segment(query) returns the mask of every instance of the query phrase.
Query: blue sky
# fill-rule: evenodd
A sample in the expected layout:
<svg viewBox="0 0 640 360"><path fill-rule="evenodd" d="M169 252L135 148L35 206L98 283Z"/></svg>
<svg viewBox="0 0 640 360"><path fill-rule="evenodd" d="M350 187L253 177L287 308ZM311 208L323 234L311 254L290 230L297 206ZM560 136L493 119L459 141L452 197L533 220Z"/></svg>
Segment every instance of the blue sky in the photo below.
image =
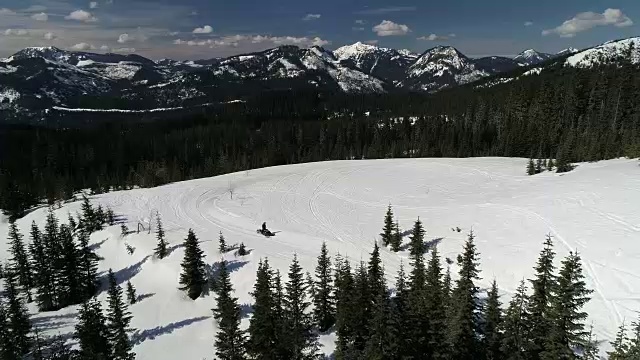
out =
<svg viewBox="0 0 640 360"><path fill-rule="evenodd" d="M283 44L293 44L301 46L321 45L331 49L358 41L421 52L437 45L452 45L469 56L501 55L512 56L527 48L548 52L556 52L570 46L580 48L598 44L608 40L639 35L640 0L550 0L528 1L500 0L450 0L434 2L419 0L332 0L316 1L276 0L59 0L0 0L0 57L8 56L26 46L56 46L61 48L102 52L134 52L152 58L196 59L230 55L261 50Z"/></svg>

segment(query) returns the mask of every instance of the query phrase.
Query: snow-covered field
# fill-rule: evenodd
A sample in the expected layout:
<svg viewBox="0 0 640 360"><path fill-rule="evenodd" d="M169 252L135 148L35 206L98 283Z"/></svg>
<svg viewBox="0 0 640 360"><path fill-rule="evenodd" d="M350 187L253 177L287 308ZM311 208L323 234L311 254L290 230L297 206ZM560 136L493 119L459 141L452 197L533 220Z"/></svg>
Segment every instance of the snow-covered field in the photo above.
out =
<svg viewBox="0 0 640 360"><path fill-rule="evenodd" d="M418 216L425 224L428 239L440 239L439 248L444 257L456 258L469 230L473 228L481 255L482 287L487 287L495 277L504 293L503 302L507 302L521 278L529 278L546 234L553 234L559 258L574 249L582 255L588 285L595 291L587 308L599 339L611 339L622 320L636 318L640 303L640 168L637 160L620 159L580 165L575 171L565 174L545 173L534 176L524 176L526 159L476 158L472 159L411 159L327 162L268 168L173 184L155 188L117 192L96 196L92 202L110 206L128 220L129 228L135 229L138 221L145 222L157 211L161 214L170 244L174 250L168 258L161 261L153 259L154 234L133 234L121 239L119 225L92 235L98 254L106 259L99 264L102 272L112 267L122 283L130 279L144 300L132 306L135 347L138 359L208 359L214 359L213 340L216 327L211 315L215 300L211 295L192 301L177 289L183 250L179 247L189 228L193 228L201 241L210 265L220 260L217 238L221 230L230 244L244 242L252 252L244 258L235 258L232 253L224 255L232 264L234 285L241 304L248 304L259 259L268 257L272 265L286 272L294 253L298 255L304 267L312 273L322 241L326 241L332 254L339 252L355 261L366 260L381 227L387 204L392 204L403 229L409 229ZM58 312L34 315L35 323L49 334L66 334L72 332L76 310L68 307ZM383 259L389 280L393 280L401 262L408 263L408 252L394 253L384 249ZM40 209L19 220L18 225L26 234L32 219L42 226L47 209ZM79 210L79 203L71 203L55 211L61 220ZM266 239L255 232L264 220L272 231L280 231L275 238ZM333 351L332 336L322 338L326 353ZM0 259L7 259L6 243L0 243ZM126 253L125 242L137 248L132 256ZM1 221L0 232L6 235L7 221ZM456 227L464 229L461 233L451 230Z"/></svg>

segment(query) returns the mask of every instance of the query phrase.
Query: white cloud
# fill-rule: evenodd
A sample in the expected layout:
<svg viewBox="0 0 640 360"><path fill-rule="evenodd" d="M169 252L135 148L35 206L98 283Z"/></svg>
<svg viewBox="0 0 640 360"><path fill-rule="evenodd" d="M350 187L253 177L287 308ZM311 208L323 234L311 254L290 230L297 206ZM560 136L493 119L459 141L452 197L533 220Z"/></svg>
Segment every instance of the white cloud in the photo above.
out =
<svg viewBox="0 0 640 360"><path fill-rule="evenodd" d="M119 43L123 44L125 43L133 40L132 37L128 36L130 35L126 33L124 33L120 35L117 41Z"/></svg>
<svg viewBox="0 0 640 360"><path fill-rule="evenodd" d="M84 51L96 48L94 46L83 42L84 43L79 43L74 45L70 47L71 50L80 51Z"/></svg>
<svg viewBox="0 0 640 360"><path fill-rule="evenodd" d="M133 53L137 50L134 48L130 48L124 47L122 48L118 48L112 49L113 52L120 53Z"/></svg>
<svg viewBox="0 0 640 360"><path fill-rule="evenodd" d="M16 13L16 12L10 9L6 8L0 8L0 15L15 15Z"/></svg>
<svg viewBox="0 0 640 360"><path fill-rule="evenodd" d="M317 20L317 19L321 18L321 14L308 14L302 19L305 21Z"/></svg>
<svg viewBox="0 0 640 360"><path fill-rule="evenodd" d="M257 35L252 36L244 35L231 35L215 39L201 40L185 40L179 39L173 40L173 44L177 45L198 46L208 46L212 48L217 47L237 47L241 43L259 44L268 43L275 45L295 45L304 47L315 46L324 46L330 44L330 42L319 37L312 38L308 37L281 36L279 37L275 36Z"/></svg>
<svg viewBox="0 0 640 360"><path fill-rule="evenodd" d="M449 40L452 38L456 37L456 34L450 33L452 34L444 35L437 35L433 33L427 36L424 36L417 38L418 40L431 41L442 41Z"/></svg>
<svg viewBox="0 0 640 360"><path fill-rule="evenodd" d="M373 27L372 30L374 32L379 36L396 36L405 35L411 31L407 25L399 24L393 22L388 20L383 20L381 23Z"/></svg>
<svg viewBox="0 0 640 360"><path fill-rule="evenodd" d="M90 9L93 9L98 8L99 5L98 2L94 1L90 2L89 5Z"/></svg>
<svg viewBox="0 0 640 360"><path fill-rule="evenodd" d="M361 20L355 20L355 23L360 25L364 25L366 22L367 21Z"/></svg>
<svg viewBox="0 0 640 360"><path fill-rule="evenodd" d="M195 10L191 12L190 15L193 16L197 16L199 14L198 11Z"/></svg>
<svg viewBox="0 0 640 360"><path fill-rule="evenodd" d="M170 32L169 35L171 36L175 36L179 34L181 32L176 31L174 32Z"/></svg>
<svg viewBox="0 0 640 360"><path fill-rule="evenodd" d="M355 31L363 31L366 29L363 27L352 27L352 30Z"/></svg>
<svg viewBox="0 0 640 360"><path fill-rule="evenodd" d="M195 34L208 34L213 32L213 28L211 26L207 25L204 25L206 26L195 28L192 32Z"/></svg>
<svg viewBox="0 0 640 360"><path fill-rule="evenodd" d="M391 13L398 12L406 12L413 11L417 10L417 7L413 6L397 6L395 7L391 7L371 9L367 9L355 12L356 14L369 15L378 15Z"/></svg>
<svg viewBox="0 0 640 360"><path fill-rule="evenodd" d="M106 45L102 45L99 49L104 52L106 52L110 51L110 48Z"/></svg>
<svg viewBox="0 0 640 360"><path fill-rule="evenodd" d="M46 21L48 20L48 16L46 13L42 12L41 13L37 13L32 15L31 18L37 21Z"/></svg>
<svg viewBox="0 0 640 360"><path fill-rule="evenodd" d="M369 40L364 42L367 44L374 45L377 45L379 42L379 40Z"/></svg>
<svg viewBox="0 0 640 360"><path fill-rule="evenodd" d="M23 29L6 29L4 33L5 36L25 36L29 35L29 32L27 30Z"/></svg>
<svg viewBox="0 0 640 360"><path fill-rule="evenodd" d="M619 9L612 9L610 8L605 10L603 14L592 12L585 12L577 14L574 18L568 20L556 28L545 30L542 33L543 36L554 34L567 38L574 37L577 33L589 30L595 27L612 25L618 27L625 27L633 25L633 21Z"/></svg>
<svg viewBox="0 0 640 360"><path fill-rule="evenodd" d="M528 27L533 25L534 23L531 21L526 21L524 24L524 26Z"/></svg>
<svg viewBox="0 0 640 360"><path fill-rule="evenodd" d="M42 5L32 5L27 8L21 11L30 13L35 12L43 12L47 10L47 7Z"/></svg>
<svg viewBox="0 0 640 360"><path fill-rule="evenodd" d="M65 19L70 20L72 20L84 22L96 22L98 19L89 12L82 10L75 10L65 17Z"/></svg>
<svg viewBox="0 0 640 360"><path fill-rule="evenodd" d="M48 40L52 40L56 38L55 34L51 33L53 32L48 32L46 33L45 33L43 37L44 37L44 39Z"/></svg>

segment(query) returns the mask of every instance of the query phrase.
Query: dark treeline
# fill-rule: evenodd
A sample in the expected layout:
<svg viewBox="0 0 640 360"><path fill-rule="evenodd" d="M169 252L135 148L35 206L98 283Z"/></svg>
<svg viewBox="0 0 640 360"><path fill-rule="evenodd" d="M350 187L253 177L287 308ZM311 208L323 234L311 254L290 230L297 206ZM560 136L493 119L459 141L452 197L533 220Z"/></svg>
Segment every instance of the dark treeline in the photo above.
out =
<svg viewBox="0 0 640 360"><path fill-rule="evenodd" d="M15 126L0 128L0 206L7 214L17 216L44 198L50 201L69 198L75 190L90 188L95 192L139 186L148 187L170 182L268 166L335 159L414 157L510 156L560 160L564 163L599 160L621 156L640 157L640 102L635 101L640 95L640 72L636 66L624 65L581 69L557 67L546 69L538 76L523 76L516 81L481 89L477 83L431 95L407 94L367 95L336 95L307 92L269 92L248 100L245 104L228 106L177 121L162 121L151 123L123 123L114 118L112 122L81 129L56 129L40 127Z"/></svg>

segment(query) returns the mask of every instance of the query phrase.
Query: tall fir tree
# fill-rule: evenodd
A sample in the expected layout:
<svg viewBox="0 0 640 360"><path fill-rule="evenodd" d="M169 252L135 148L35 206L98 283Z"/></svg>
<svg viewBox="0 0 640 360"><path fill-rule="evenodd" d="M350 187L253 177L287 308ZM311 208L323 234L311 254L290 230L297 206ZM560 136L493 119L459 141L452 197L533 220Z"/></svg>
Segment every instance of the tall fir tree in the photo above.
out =
<svg viewBox="0 0 640 360"><path fill-rule="evenodd" d="M402 244L402 235L400 231L399 223L397 222L396 222L394 227L394 231L392 235L390 246L391 244L391 247L392 251L396 252L400 251Z"/></svg>
<svg viewBox="0 0 640 360"><path fill-rule="evenodd" d="M4 288L7 304L6 310L8 322L8 327L10 330L11 336L14 343L17 354L22 355L27 354L31 347L31 340L30 336L31 328L28 311L19 293L17 282L17 275L12 271L6 271L4 279L5 284Z"/></svg>
<svg viewBox="0 0 640 360"><path fill-rule="evenodd" d="M582 360L600 360L598 341L596 336L593 331L593 324L591 324L589 332L585 344L582 349ZM635 354L636 356L631 358L640 359L639 354Z"/></svg>
<svg viewBox="0 0 640 360"><path fill-rule="evenodd" d="M325 332L329 330L335 323L335 301L333 297L334 293L333 284L331 258L328 253L326 242L323 242L315 271L316 278L315 283L314 310L314 317L320 331Z"/></svg>
<svg viewBox="0 0 640 360"><path fill-rule="evenodd" d="M348 358L357 357L362 357L369 334L369 325L371 318L373 302L372 301L372 295L367 266L364 262L360 262L354 273L354 286L351 294L350 301L351 320L353 328L353 344L349 352Z"/></svg>
<svg viewBox="0 0 640 360"><path fill-rule="evenodd" d="M288 280L285 286L285 307L284 305L289 341L289 346L292 360L314 359L317 355L318 347L317 338L314 329L312 316L308 313L308 309L311 304L307 298L307 291L302 270L296 255L295 256L289 268Z"/></svg>
<svg viewBox="0 0 640 360"><path fill-rule="evenodd" d="M393 240L394 229L394 225L393 213L391 205L389 204L384 220L384 224L382 232L380 235L384 246L388 246Z"/></svg>
<svg viewBox="0 0 640 360"><path fill-rule="evenodd" d="M633 359L640 359L640 319L639 319L632 323L632 327L633 333L629 343L629 356Z"/></svg>
<svg viewBox="0 0 640 360"><path fill-rule="evenodd" d="M536 174L535 165L533 161L533 159L530 159L528 163L527 170L527 174L530 175L534 175Z"/></svg>
<svg viewBox="0 0 640 360"><path fill-rule="evenodd" d="M83 229L78 230L78 237L80 246L79 249L79 255L78 262L83 295L84 300L88 299L94 296L99 288L100 282L98 278L98 261L99 257L94 252L89 244L89 234Z"/></svg>
<svg viewBox="0 0 640 360"><path fill-rule="evenodd" d="M69 211L68 216L68 225L72 232L76 231L78 226L78 225L75 219L71 214Z"/></svg>
<svg viewBox="0 0 640 360"><path fill-rule="evenodd" d="M31 228L30 236L31 240L30 249L30 254L33 272L33 280L36 291L36 301L40 311L48 311L55 310L57 304L54 295L54 289L52 267L48 259L46 251L43 242L43 238L41 233L35 222L33 222Z"/></svg>
<svg viewBox="0 0 640 360"><path fill-rule="evenodd" d="M619 327L614 340L610 343L611 351L607 352L608 358L610 360L629 360L628 356L629 354L629 340L627 332L627 327L624 321Z"/></svg>
<svg viewBox="0 0 640 360"><path fill-rule="evenodd" d="M535 273L534 279L530 280L533 292L529 300L529 307L527 310L527 322L529 325L529 342L527 346L527 352L533 360L539 359L541 354L545 347L545 343L551 327L550 308L551 299L556 286L556 279L554 274L555 268L554 263L555 253L553 250L553 240L551 235L547 235L544 246L534 269Z"/></svg>
<svg viewBox="0 0 640 360"><path fill-rule="evenodd" d="M185 251L184 258L181 264L182 270L180 277L180 290L187 291L188 296L194 300L200 297L206 286L207 282L205 274L204 252L200 248L198 240L192 229L190 229L187 237L184 243Z"/></svg>
<svg viewBox="0 0 640 360"><path fill-rule="evenodd" d="M12 270L11 271L15 272L18 278L18 283L27 297L28 302L32 302L30 289L33 287L33 279L27 251L23 240L23 236L20 232L15 221L11 221L9 228L8 238L9 240L9 251Z"/></svg>
<svg viewBox="0 0 640 360"><path fill-rule="evenodd" d="M426 303L427 294L426 285L426 268L424 260L424 251L425 253L424 239L425 231L419 218L415 223L412 232L410 246L411 271L409 277L408 310L408 316L410 323L408 337L413 358L419 357L428 352L429 330Z"/></svg>
<svg viewBox="0 0 640 360"><path fill-rule="evenodd" d="M248 329L249 337L247 344L247 351L252 359L269 360L277 360L279 355L278 351L279 339L278 327L281 325L278 322L276 305L273 286L273 272L267 259L260 261L252 294L254 299L253 312Z"/></svg>
<svg viewBox="0 0 640 360"><path fill-rule="evenodd" d="M335 262L335 281L334 281L336 305L336 325L335 325L337 337L336 346L336 359L347 359L348 354L353 345L355 334L355 325L353 320L354 316L352 309L352 299L355 285L353 275L349 261L338 255Z"/></svg>
<svg viewBox="0 0 640 360"><path fill-rule="evenodd" d="M551 300L551 307L550 311L551 325L545 344L545 350L541 355L541 359L547 360L558 359L571 359L575 357L574 348L584 347L588 333L585 329L584 321L587 317L587 313L583 311L584 305L589 301L592 290L587 289L582 270L581 260L578 253L571 252L562 262L562 266L558 276L557 288Z"/></svg>
<svg viewBox="0 0 640 360"><path fill-rule="evenodd" d="M380 249L376 241L374 247L367 265L367 270L369 293L369 302L372 306L378 297L382 294L387 292L384 269L380 255Z"/></svg>
<svg viewBox="0 0 640 360"><path fill-rule="evenodd" d="M136 303L137 301L136 289L135 288L131 283L130 281L127 281L126 290L126 294L128 303L132 305Z"/></svg>
<svg viewBox="0 0 640 360"><path fill-rule="evenodd" d="M425 311L427 324L426 339L426 350L425 357L432 359L448 359L448 347L446 343L446 327L447 323L446 310L446 299L444 291L440 258L437 247L433 247L430 252L431 256L427 265L426 273L425 294Z"/></svg>
<svg viewBox="0 0 640 360"><path fill-rule="evenodd" d="M410 354L410 345L407 333L411 325L409 317L408 296L409 291L407 281L406 274L404 270L404 265L401 261L396 279L395 290L395 295L393 299L394 311L394 315L397 320L395 321L396 331L399 340L398 343L399 344L398 357L401 359L407 358Z"/></svg>
<svg viewBox="0 0 640 360"><path fill-rule="evenodd" d="M219 233L219 252L222 254L228 251L228 246L226 242L226 240L221 230Z"/></svg>
<svg viewBox="0 0 640 360"><path fill-rule="evenodd" d="M106 322L100 303L97 299L90 299L82 304L79 309L78 318L78 322L75 327L75 332L74 337L78 340L79 348L79 358L83 360L109 360L112 352L110 347Z"/></svg>
<svg viewBox="0 0 640 360"><path fill-rule="evenodd" d="M84 298L84 290L81 282L82 276L79 260L79 252L75 243L73 235L70 228L63 223L60 228L60 238L62 249L62 254L61 258L63 263L61 275L61 286L63 295L61 301L63 306L81 303Z"/></svg>
<svg viewBox="0 0 640 360"><path fill-rule="evenodd" d="M44 248L45 258L48 264L48 269L51 279L50 287L54 304L54 308L58 308L62 306L63 298L63 273L65 265L63 259L62 242L60 239L58 220L53 211L53 208L50 207L46 220L44 231L42 236Z"/></svg>
<svg viewBox="0 0 640 360"><path fill-rule="evenodd" d="M501 351L507 360L523 360L528 359L526 351L527 339L529 338L528 331L527 317L528 299L526 282L522 280L513 296L505 313L503 324L504 335L502 340Z"/></svg>
<svg viewBox="0 0 640 360"><path fill-rule="evenodd" d="M543 172L543 163L541 158L537 159L535 167L535 173L538 174Z"/></svg>
<svg viewBox="0 0 640 360"><path fill-rule="evenodd" d="M109 268L108 277L109 286L108 293L108 303L109 305L106 320L109 343L112 351L110 360L131 360L135 359L135 355L132 351L133 346L127 333L132 331L130 324L132 317L128 310L127 306L123 299L122 288L117 284L117 280L113 271Z"/></svg>
<svg viewBox="0 0 640 360"><path fill-rule="evenodd" d="M233 290L226 260L221 260L218 273L216 300L216 308L213 310L214 316L218 323L218 330L215 341L216 354L219 359L224 360L237 360L245 358L245 337L244 332L240 329L241 311L237 298L233 297Z"/></svg>
<svg viewBox="0 0 640 360"><path fill-rule="evenodd" d="M97 231L102 229L102 223L100 218L96 211L93 207L88 197L83 193L83 200L81 206L82 218L81 222L86 231L90 233Z"/></svg>
<svg viewBox="0 0 640 360"><path fill-rule="evenodd" d="M18 360L22 358L22 354L20 354L15 342L10 326L6 309L4 303L2 302L2 298L0 298L0 359L7 360Z"/></svg>
<svg viewBox="0 0 640 360"><path fill-rule="evenodd" d="M159 212L157 213L156 220L156 233L157 245L155 249L155 254L158 259L163 259L168 255L167 242L165 238L165 234L162 223Z"/></svg>
<svg viewBox="0 0 640 360"><path fill-rule="evenodd" d="M371 318L369 326L369 334L363 354L364 358L369 359L383 360L392 359L399 359L400 348L401 344L398 331L397 320L388 291L377 292L371 312Z"/></svg>
<svg viewBox="0 0 640 360"><path fill-rule="evenodd" d="M471 360L481 357L481 348L479 336L481 329L480 317L481 307L479 299L479 289L475 282L480 280L479 273L479 256L474 242L475 236L471 231L464 246L462 255L458 257L459 277L452 295L452 316L449 320L448 333L448 337L452 352L452 357L461 360Z"/></svg>
<svg viewBox="0 0 640 360"><path fill-rule="evenodd" d="M284 287L281 274L279 270L276 270L274 275L272 287L274 304L274 315L276 338L277 339L275 349L279 359L287 359L291 357L288 335L288 325L286 319L285 300L286 302Z"/></svg>
<svg viewBox="0 0 640 360"><path fill-rule="evenodd" d="M488 293L484 314L483 331L483 336L484 358L487 360L501 360L505 357L501 350L501 348L503 341L503 316L496 279L493 280L491 288Z"/></svg>

